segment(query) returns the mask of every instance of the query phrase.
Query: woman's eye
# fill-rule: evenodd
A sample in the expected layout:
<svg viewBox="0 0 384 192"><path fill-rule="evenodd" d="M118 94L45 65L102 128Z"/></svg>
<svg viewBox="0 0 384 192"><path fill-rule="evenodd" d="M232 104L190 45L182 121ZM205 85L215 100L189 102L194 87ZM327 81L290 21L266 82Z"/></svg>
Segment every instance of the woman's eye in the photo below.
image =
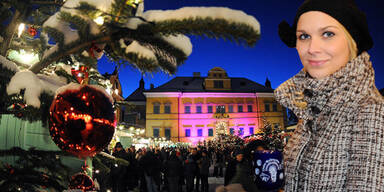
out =
<svg viewBox="0 0 384 192"><path fill-rule="evenodd" d="M326 31L328 32L324 32L323 35L325 37L331 37L335 35L333 32L332 32Z"/></svg>
<svg viewBox="0 0 384 192"><path fill-rule="evenodd" d="M298 39L303 40L310 38L311 37L307 34L300 34L298 37Z"/></svg>

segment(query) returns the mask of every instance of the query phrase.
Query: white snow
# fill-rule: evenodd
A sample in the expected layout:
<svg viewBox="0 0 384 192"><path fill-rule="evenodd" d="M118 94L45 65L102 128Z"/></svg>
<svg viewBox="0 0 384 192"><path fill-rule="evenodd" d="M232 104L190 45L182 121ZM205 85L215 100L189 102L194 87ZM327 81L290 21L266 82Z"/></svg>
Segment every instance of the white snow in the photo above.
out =
<svg viewBox="0 0 384 192"><path fill-rule="evenodd" d="M8 95L20 93L21 89L25 89L24 98L26 104L39 108L41 103L39 97L43 91L53 95L54 93L59 87L65 85L61 81L59 77L50 77L43 75L37 75L32 72L28 70L18 72L12 77L10 82L7 87L7 91Z"/></svg>
<svg viewBox="0 0 384 192"><path fill-rule="evenodd" d="M124 27L135 30L137 29L138 25L140 25L144 23L145 23L145 22L138 18L132 18L130 19L129 19L127 23L124 24Z"/></svg>
<svg viewBox="0 0 384 192"><path fill-rule="evenodd" d="M18 66L13 62L0 55L0 65L1 65L6 68L12 71L17 72L19 71Z"/></svg>
<svg viewBox="0 0 384 192"><path fill-rule="evenodd" d="M44 22L43 27L47 27L48 26L54 28L59 31L63 33L64 37L64 44L68 44L79 39L79 35L77 31L70 28L70 24L59 19L59 12L57 12L46 21Z"/></svg>
<svg viewBox="0 0 384 192"><path fill-rule="evenodd" d="M57 44L47 50L45 50L43 55L42 60L49 56L53 53L57 51L58 49L58 45Z"/></svg>
<svg viewBox="0 0 384 192"><path fill-rule="evenodd" d="M122 46L122 49L124 45L126 46L125 48L125 52L128 53L130 52L138 54L139 57L145 57L149 59L153 59L153 60L157 61L155 54L149 49L145 47L140 45L137 41L133 41L129 46L127 46L125 44L120 46ZM121 44L121 41L120 42Z"/></svg>
<svg viewBox="0 0 384 192"><path fill-rule="evenodd" d="M177 48L181 50L188 56L192 53L192 44L190 40L187 36L180 34L176 35L162 36L162 38L173 45Z"/></svg>
<svg viewBox="0 0 384 192"><path fill-rule="evenodd" d="M224 7L184 7L179 9L173 10L152 10L144 12L143 16L146 20L150 21L154 21L156 22L175 19L176 20L181 20L190 18L194 19L199 18L207 18L209 17L215 19L224 19L229 22L238 23L243 23L248 25L252 27L255 31L260 32L260 25L258 21L252 16L246 14L242 11L229 9Z"/></svg>
<svg viewBox="0 0 384 192"><path fill-rule="evenodd" d="M68 90L79 90L83 87L85 86L85 85L81 85L76 83L71 83L57 89L56 92L55 97L59 94L60 94ZM88 86L93 88L104 94L110 101L112 103L113 103L113 99L111 95L106 92L105 88L102 87L97 85L87 85Z"/></svg>

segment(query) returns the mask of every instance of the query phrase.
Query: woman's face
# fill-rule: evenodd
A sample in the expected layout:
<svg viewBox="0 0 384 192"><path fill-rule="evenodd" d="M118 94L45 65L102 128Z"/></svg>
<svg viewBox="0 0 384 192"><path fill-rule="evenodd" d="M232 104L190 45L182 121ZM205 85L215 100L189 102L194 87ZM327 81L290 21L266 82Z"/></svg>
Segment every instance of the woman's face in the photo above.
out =
<svg viewBox="0 0 384 192"><path fill-rule="evenodd" d="M344 66L345 66L349 59L349 50L347 38L342 25L336 20L330 16L322 12L316 11L310 11L301 15L298 21L296 35L297 39L296 43L296 47L305 71L309 73L313 78L320 79L332 74Z"/></svg>

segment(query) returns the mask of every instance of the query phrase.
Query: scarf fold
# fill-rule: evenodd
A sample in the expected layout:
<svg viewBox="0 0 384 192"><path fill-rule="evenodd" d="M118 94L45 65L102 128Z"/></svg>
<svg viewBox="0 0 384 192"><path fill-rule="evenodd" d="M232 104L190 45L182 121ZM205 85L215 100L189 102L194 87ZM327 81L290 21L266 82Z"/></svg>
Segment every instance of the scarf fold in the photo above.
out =
<svg viewBox="0 0 384 192"><path fill-rule="evenodd" d="M364 52L357 57L349 62L343 67L334 73L322 79L316 79L312 78L303 70L279 86L275 91L276 100L286 107L292 110L299 119L307 120L313 120L320 112L325 113L338 108L344 104L350 102L355 103L359 101L368 94L368 89L374 87L374 72L368 52Z"/></svg>

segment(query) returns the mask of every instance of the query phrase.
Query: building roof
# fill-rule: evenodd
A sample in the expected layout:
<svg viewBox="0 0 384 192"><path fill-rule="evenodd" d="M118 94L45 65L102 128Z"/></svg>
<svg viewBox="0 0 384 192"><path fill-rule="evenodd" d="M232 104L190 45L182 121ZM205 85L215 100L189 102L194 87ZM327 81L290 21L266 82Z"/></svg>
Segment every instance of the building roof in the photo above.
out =
<svg viewBox="0 0 384 192"><path fill-rule="evenodd" d="M139 87L140 88L138 88L124 100L127 101L146 101L146 98L144 94L142 93L146 90L144 89L143 89Z"/></svg>
<svg viewBox="0 0 384 192"><path fill-rule="evenodd" d="M226 92L249 93L259 92L266 93L273 93L274 90L272 88L268 88L262 85L250 80L246 78L231 78L231 90L206 90L204 87L204 81L206 77L176 77L164 84L158 87L147 90L144 92L178 92L182 91L183 92Z"/></svg>

